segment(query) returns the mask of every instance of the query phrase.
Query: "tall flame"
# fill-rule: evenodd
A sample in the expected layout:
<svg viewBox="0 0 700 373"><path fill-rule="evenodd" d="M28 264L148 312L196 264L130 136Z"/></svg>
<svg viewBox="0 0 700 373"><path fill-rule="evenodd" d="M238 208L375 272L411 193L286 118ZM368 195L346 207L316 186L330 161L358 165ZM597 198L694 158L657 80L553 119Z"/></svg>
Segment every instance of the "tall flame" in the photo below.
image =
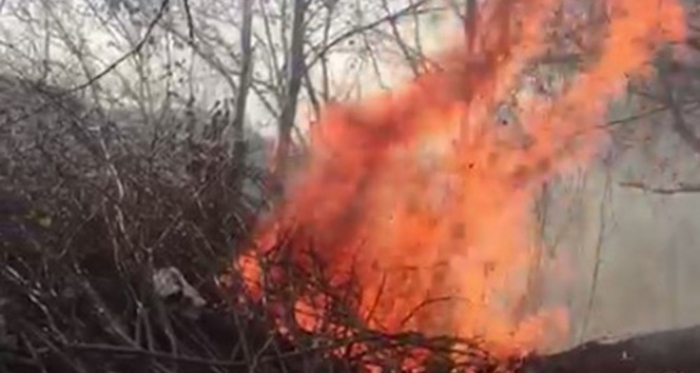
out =
<svg viewBox="0 0 700 373"><path fill-rule="evenodd" d="M485 1L480 11L478 41L471 51L456 47L440 56L440 68L432 68L409 84L390 93L371 97L359 103L327 108L321 122L312 129L311 155L297 183L291 187L269 222L258 229L256 247L238 260L252 292L260 296L263 273L258 258L267 255L302 271L308 279L322 277L328 287L322 291L316 285L296 289L296 321L311 330L327 317L327 303L344 299L366 326L389 332L411 331L481 338L496 352L538 348L553 322L562 322L562 313L552 308L523 318L514 314L515 305L527 292L524 279L538 238L534 236L531 208L538 186L556 173L592 157L605 133L602 129L607 102L624 91L627 77L650 73L648 62L663 41L684 36L683 8L674 1L642 0L611 0L604 4L603 24L584 36L584 44L592 46L579 70L556 95L524 97L515 109L517 122L503 127L493 114L517 89L525 68L548 51L553 33L552 14L566 12L570 23L582 22L575 9L587 1L565 4L556 0ZM290 274L277 267L264 274L267 284L291 282ZM358 285L354 298L346 295L350 283Z"/></svg>

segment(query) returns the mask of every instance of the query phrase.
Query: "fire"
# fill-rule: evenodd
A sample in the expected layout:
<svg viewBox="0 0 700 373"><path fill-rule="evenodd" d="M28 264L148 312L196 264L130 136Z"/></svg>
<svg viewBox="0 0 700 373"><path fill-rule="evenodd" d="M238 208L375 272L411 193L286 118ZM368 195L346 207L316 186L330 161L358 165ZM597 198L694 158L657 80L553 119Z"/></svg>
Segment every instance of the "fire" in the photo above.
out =
<svg viewBox="0 0 700 373"><path fill-rule="evenodd" d="M555 14L563 14L568 28L588 21L579 12L590 3L549 0L485 1L479 13L478 32L474 49L455 48L441 55L441 67L428 70L414 81L388 94L375 96L359 103L328 107L322 120L313 128L311 155L298 181L290 188L268 223L259 228L255 247L237 261L254 296L263 296L263 288L284 287L296 306L293 317L302 329L339 328L345 323L393 333L408 331L480 339L493 352L507 354L539 348L550 329L565 325L565 311L550 308L521 318L513 310L526 293L525 279L535 244L531 207L537 186L555 174L592 157L606 134L602 128L608 100L624 92L627 77L649 74L648 62L662 42L684 36L683 8L675 1L639 0L596 1L603 5L602 25L583 35L583 43L590 48L575 76L570 76L555 95L521 97L514 109L517 122L505 126L495 120L494 111L517 91L525 69L550 50L557 28L551 25ZM348 307L344 321L332 320L330 308L341 304ZM269 268L260 264L262 256L273 263ZM289 328L289 320L280 315L280 324Z"/></svg>

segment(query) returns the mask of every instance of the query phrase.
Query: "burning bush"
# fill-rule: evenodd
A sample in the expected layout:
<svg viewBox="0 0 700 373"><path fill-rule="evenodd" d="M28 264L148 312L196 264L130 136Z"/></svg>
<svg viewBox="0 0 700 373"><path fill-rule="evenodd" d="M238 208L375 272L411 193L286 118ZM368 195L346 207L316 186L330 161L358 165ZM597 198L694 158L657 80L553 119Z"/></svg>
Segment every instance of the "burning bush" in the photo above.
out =
<svg viewBox="0 0 700 373"><path fill-rule="evenodd" d="M541 347L552 333L566 323L561 310L543 309L525 315L514 312L527 291L525 277L537 237L532 237L531 208L536 186L573 164L586 162L596 151L604 132L600 130L608 100L624 92L627 77L649 75L647 64L663 41L683 37L683 9L678 3L631 0L605 2L598 18L586 13L589 3L545 0L486 1L470 21L480 25L467 35L468 47L459 46L442 54L437 67L428 66L419 78L393 92L353 104L328 108L322 120L313 128L311 158L298 183L292 185L270 221L259 229L249 254L236 261L252 294L276 310L281 330L294 336L299 330L316 333L324 329L331 339L363 334L366 329L392 334L418 332L426 336L451 335L467 341L468 351L486 351L505 361ZM524 74L555 54L576 50L584 56L558 89L545 96L525 95L513 109L515 119L513 125L499 126L493 113L512 96ZM370 342L339 350L344 354L363 356L373 347ZM484 366L479 357L453 355L458 361ZM426 147L434 159L427 166L424 161ZM408 360L413 365L420 356Z"/></svg>
<svg viewBox="0 0 700 373"><path fill-rule="evenodd" d="M389 94L372 97L363 102L329 107L313 130L309 160L266 222L261 222L249 236L263 202L247 193L246 185L253 180L264 195L265 173L236 158L224 142L173 136L151 142L89 113L81 103L55 88L12 79L1 80L6 93L1 140L3 206L18 206L0 220L4 245L0 273L0 365L6 357L13 371L232 371L400 371L404 370L490 372L512 371L566 322L564 312L554 309L517 312L527 290L524 279L537 237L532 237L530 209L535 187L573 163L585 162L595 151L603 132L598 130L608 99L623 92L627 76L647 76L645 65L663 41L683 37L683 11L676 2L621 0L606 2L601 18L590 17L577 1L533 0L489 0L467 18L467 38L444 53L415 80ZM580 53L574 72L546 95L517 95L526 72L541 68L553 53ZM507 126L493 114L506 105L511 113ZM232 250L244 242L244 254Z"/></svg>

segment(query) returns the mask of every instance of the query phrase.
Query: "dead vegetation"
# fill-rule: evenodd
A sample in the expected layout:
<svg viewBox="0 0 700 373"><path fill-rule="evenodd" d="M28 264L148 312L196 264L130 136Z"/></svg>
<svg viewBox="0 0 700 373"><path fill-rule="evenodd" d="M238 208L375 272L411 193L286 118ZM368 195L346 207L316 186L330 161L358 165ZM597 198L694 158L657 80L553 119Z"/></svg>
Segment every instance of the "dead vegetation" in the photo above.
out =
<svg viewBox="0 0 700 373"><path fill-rule="evenodd" d="M230 309L215 283L215 275L230 262L234 240L242 238L261 206L262 172L236 162L217 141L164 139L158 143L138 142L125 131L100 120L74 100L28 82L3 79L2 146L2 246L0 272L3 326L0 330L0 359L6 370L49 371L160 371L173 369L181 361L208 366L207 360L235 361L244 354L236 340L260 346L265 344L266 332L248 333L252 326Z"/></svg>
<svg viewBox="0 0 700 373"><path fill-rule="evenodd" d="M321 330L312 334L298 329L282 337L265 302L240 302L246 296L231 266L236 246L241 244L264 205L266 189L264 170L237 162L226 143L213 137L168 138L144 142L127 127L104 120L62 91L27 81L2 78L3 107L0 146L3 151L0 208L0 244L0 372L162 372L245 371L266 372L360 371L374 365L389 371L401 370L417 353L432 357L426 367L447 368L455 354L470 354L479 371L494 371L500 362L475 345L443 337L430 338L415 334L389 335L367 329L350 316L339 301L326 312L330 322L347 327L345 334ZM269 298L285 292L291 308L293 285L286 289L267 289ZM220 274L234 275L228 286L221 286ZM312 284L319 290L328 289L317 276ZM204 123L204 133L211 133L211 123Z"/></svg>
<svg viewBox="0 0 700 373"><path fill-rule="evenodd" d="M352 313L353 285L331 290L327 279L317 273L298 273L300 269L283 262L267 264L281 266L291 279L281 287L266 288L263 300L252 301L241 287L239 274L231 269L236 247L244 246L251 227L264 209L270 188L266 171L253 164L245 154L254 145L241 146L239 132L233 144L223 141L220 111L205 119L192 119L185 113L171 114L169 130L145 135L132 126L111 122L105 113L87 106L61 90L31 81L3 77L0 83L0 236L0 372L282 372L360 372L371 366L387 372L401 371L418 358L424 371L496 372L520 366L522 356L505 362L492 356L475 341L464 341L442 336L432 337L410 333L391 335L367 328L362 319ZM314 292L333 298L323 310L324 322L313 334L300 329L291 315L300 287L312 287ZM291 142L294 106L289 105L279 119L280 132ZM301 85L308 85L298 70L290 69L288 95L296 98ZM302 35L297 35L290 59L299 59ZM288 334L281 335L277 323L282 314ZM199 134L189 131L192 120L204 129ZM250 45L250 36L242 32L241 45ZM552 60L569 62L570 56L552 56ZM222 272L231 280L222 287ZM282 306L278 309L268 307L271 300ZM239 130L244 119L233 119ZM294 24L305 21L298 14Z"/></svg>

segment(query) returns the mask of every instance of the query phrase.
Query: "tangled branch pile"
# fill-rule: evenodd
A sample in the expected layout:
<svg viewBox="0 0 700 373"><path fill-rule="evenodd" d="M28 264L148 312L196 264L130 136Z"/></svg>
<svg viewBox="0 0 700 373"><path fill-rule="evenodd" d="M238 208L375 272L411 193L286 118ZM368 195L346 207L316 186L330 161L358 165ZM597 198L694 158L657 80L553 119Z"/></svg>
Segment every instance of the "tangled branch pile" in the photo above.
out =
<svg viewBox="0 0 700 373"><path fill-rule="evenodd" d="M327 313L355 329L343 337L322 332L281 335L264 303L240 302L241 294L235 287L222 287L217 276L229 268L234 254L264 205L264 172L233 157L220 132L210 130L214 122L203 124L205 136L181 136L185 122L170 113L172 130L151 133L109 122L104 112L93 110L55 88L7 77L0 79L0 124L0 325L0 372L186 372L250 370L268 372L359 371L372 364L396 372L418 351L437 357L425 369L447 369L454 353L471 353L484 372L494 370L499 363L476 346L444 338L427 338L416 334L386 335L363 328L341 311ZM365 347L361 355L341 356L336 352L361 343Z"/></svg>

